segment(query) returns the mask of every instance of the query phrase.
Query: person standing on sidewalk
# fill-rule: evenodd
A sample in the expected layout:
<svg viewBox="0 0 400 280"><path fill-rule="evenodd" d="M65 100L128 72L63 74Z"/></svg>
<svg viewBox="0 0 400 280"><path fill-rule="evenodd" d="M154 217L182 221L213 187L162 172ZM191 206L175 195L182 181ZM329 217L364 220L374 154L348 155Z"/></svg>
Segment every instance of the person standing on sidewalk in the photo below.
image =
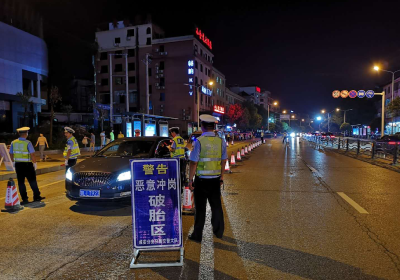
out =
<svg viewBox="0 0 400 280"><path fill-rule="evenodd" d="M93 148L93 152L95 152L95 135L92 131L91 136L90 148L89 151L90 151L92 150L92 146Z"/></svg>
<svg viewBox="0 0 400 280"><path fill-rule="evenodd" d="M111 130L110 135L110 141L113 142L115 140L114 131L115 130Z"/></svg>
<svg viewBox="0 0 400 280"><path fill-rule="evenodd" d="M14 161L14 167L17 175L18 185L19 192L21 196L21 205L29 203L28 197L25 184L25 178L27 179L33 192L34 196L34 201L41 201L46 197L42 197L38 187L35 170L37 169L37 165L34 148L31 142L26 139L28 135L29 127L23 127L16 130L19 134L19 138L11 143L10 152L11 161Z"/></svg>
<svg viewBox="0 0 400 280"><path fill-rule="evenodd" d="M264 131L262 130L260 135L261 139L262 144L264 140Z"/></svg>
<svg viewBox="0 0 400 280"><path fill-rule="evenodd" d="M211 220L213 231L217 238L222 238L224 230L224 219L221 198L221 185L223 185L223 175L225 165L227 158L226 144L224 140L219 137L213 132L215 124L217 122L216 118L210 115L200 115L202 134L197 140L193 150L190 155L189 188L194 191L194 198L196 209L193 233L189 237L189 239L197 242L201 242L203 229L205 223L207 199L211 207L212 215ZM192 180L195 175L195 181Z"/></svg>
<svg viewBox="0 0 400 280"><path fill-rule="evenodd" d="M124 138L124 135L121 130L120 133L118 135L118 139L123 138Z"/></svg>
<svg viewBox="0 0 400 280"><path fill-rule="evenodd" d="M65 161L66 171L71 167L75 165L76 165L78 156L80 155L80 151L78 143L76 139L72 134L76 132L71 128L69 127L65 127L64 130L64 134L67 139L67 143L63 154Z"/></svg>
<svg viewBox="0 0 400 280"><path fill-rule="evenodd" d="M101 142L101 143L100 147L101 145L100 149L101 147L102 149L105 144L105 132L104 130L101 134L100 132Z"/></svg>
<svg viewBox="0 0 400 280"><path fill-rule="evenodd" d="M40 157L40 161L41 161L45 160L45 156L44 153L45 147L49 148L46 137L43 136L43 134L40 134L40 137L39 137L35 146L36 148L39 144Z"/></svg>

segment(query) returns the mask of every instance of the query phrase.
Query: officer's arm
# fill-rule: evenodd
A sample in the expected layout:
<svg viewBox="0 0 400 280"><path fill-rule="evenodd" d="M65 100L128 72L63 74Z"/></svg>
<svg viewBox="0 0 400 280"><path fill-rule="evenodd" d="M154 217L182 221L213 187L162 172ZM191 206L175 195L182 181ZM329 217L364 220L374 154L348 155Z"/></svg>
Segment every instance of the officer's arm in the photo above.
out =
<svg viewBox="0 0 400 280"><path fill-rule="evenodd" d="M190 161L189 179L190 180L193 180L193 178L195 175L195 174L197 167L198 162L192 161ZM192 181L190 181L191 184Z"/></svg>
<svg viewBox="0 0 400 280"><path fill-rule="evenodd" d="M10 153L10 158L13 163L14 159L13 153Z"/></svg>
<svg viewBox="0 0 400 280"><path fill-rule="evenodd" d="M35 153L31 153L30 155L33 163L36 163L36 158Z"/></svg>
<svg viewBox="0 0 400 280"><path fill-rule="evenodd" d="M221 163L221 178L220 176L221 180L223 180L223 176L225 175L223 175L225 171L225 169L226 161L228 160L224 159L226 160L222 160Z"/></svg>
<svg viewBox="0 0 400 280"><path fill-rule="evenodd" d="M71 153L71 149L69 149L67 153L66 160L69 160Z"/></svg>

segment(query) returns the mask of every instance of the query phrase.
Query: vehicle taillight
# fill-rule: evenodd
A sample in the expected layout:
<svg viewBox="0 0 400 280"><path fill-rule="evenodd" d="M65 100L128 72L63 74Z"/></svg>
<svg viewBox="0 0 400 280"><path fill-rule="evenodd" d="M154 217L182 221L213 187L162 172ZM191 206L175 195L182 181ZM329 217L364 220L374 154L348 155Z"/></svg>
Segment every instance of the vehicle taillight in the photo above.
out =
<svg viewBox="0 0 400 280"><path fill-rule="evenodd" d="M388 142L389 145L396 145L398 143L396 142Z"/></svg>
<svg viewBox="0 0 400 280"><path fill-rule="evenodd" d="M335 136L331 136L331 138L335 138Z"/></svg>

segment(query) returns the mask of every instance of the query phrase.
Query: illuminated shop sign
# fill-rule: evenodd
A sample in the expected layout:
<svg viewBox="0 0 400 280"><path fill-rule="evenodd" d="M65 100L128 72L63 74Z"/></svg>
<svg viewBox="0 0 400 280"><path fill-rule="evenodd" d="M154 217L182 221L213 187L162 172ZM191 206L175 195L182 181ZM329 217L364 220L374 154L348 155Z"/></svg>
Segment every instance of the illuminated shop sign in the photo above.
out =
<svg viewBox="0 0 400 280"><path fill-rule="evenodd" d="M196 34L202 42L204 42L211 50L212 48L212 44L211 40L208 39L205 35L200 29L196 28Z"/></svg>
<svg viewBox="0 0 400 280"><path fill-rule="evenodd" d="M212 90L205 88L207 87L202 86L201 89L202 93L209 96L212 96Z"/></svg>
<svg viewBox="0 0 400 280"><path fill-rule="evenodd" d="M214 112L222 114L226 113L225 112L225 107L216 105L214 105Z"/></svg>
<svg viewBox="0 0 400 280"><path fill-rule="evenodd" d="M189 95L192 96L193 94L193 79L192 75L194 74L194 60L188 60L188 71L189 79L188 77L189 91Z"/></svg>
<svg viewBox="0 0 400 280"><path fill-rule="evenodd" d="M260 87L257 87L255 88L258 93L262 92L261 91Z"/></svg>

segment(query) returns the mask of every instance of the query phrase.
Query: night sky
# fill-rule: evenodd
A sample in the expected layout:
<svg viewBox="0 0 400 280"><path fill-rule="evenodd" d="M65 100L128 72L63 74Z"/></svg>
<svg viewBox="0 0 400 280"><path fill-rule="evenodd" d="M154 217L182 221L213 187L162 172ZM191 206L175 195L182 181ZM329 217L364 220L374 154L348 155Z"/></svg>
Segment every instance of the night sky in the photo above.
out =
<svg viewBox="0 0 400 280"><path fill-rule="evenodd" d="M303 113L316 113L322 108L333 109L339 101L332 99L332 90L371 89L391 80L391 75L383 72L379 74L372 70L373 63L380 63L381 67L391 70L400 69L400 37L398 33L400 22L400 2L368 1L315 1L274 1L270 4L248 4L242 1L239 6L232 1L224 5L213 2L188 2L183 6L166 1L147 1L71 0L62 2L51 0L32 0L45 19L46 39L48 43L50 60L50 69L53 73L54 83L61 83L71 76L92 78L90 47L97 27L113 20L132 19L137 15L152 14L153 22L163 27L169 37L193 34L194 25L198 25L213 42L214 56L214 66L226 75L227 84L257 85L272 92L273 96L280 102L282 109L289 109Z"/></svg>

